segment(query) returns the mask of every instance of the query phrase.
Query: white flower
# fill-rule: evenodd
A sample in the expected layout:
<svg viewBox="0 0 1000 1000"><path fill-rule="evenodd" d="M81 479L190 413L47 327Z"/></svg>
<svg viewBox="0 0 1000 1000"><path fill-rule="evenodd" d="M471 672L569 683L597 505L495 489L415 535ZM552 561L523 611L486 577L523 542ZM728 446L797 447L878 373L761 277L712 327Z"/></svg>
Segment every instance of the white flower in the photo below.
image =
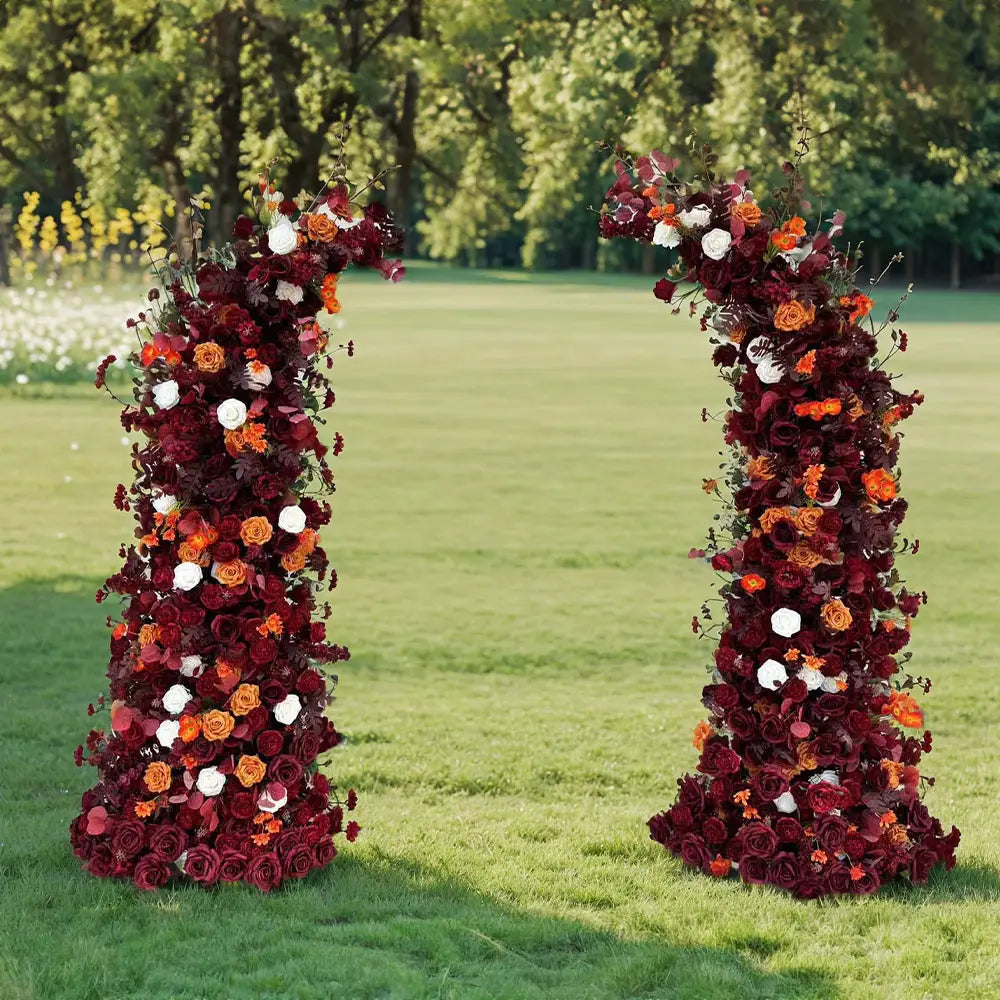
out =
<svg viewBox="0 0 1000 1000"><path fill-rule="evenodd" d="M827 693L834 693L840 690L840 683L846 682L846 673L842 672L834 677L828 677L824 676L821 686L823 691Z"/></svg>
<svg viewBox="0 0 1000 1000"><path fill-rule="evenodd" d="M771 615L771 626L776 635L788 638L793 636L799 632L801 625L801 617L799 613L791 609L785 608L779 608Z"/></svg>
<svg viewBox="0 0 1000 1000"><path fill-rule="evenodd" d="M769 659L758 668L757 674L758 682L762 688L774 691L778 689L787 679L787 674L783 664L773 659Z"/></svg>
<svg viewBox="0 0 1000 1000"><path fill-rule="evenodd" d="M814 691L819 689L823 683L824 677L821 671L808 667L803 666L795 675L804 682L809 691Z"/></svg>
<svg viewBox="0 0 1000 1000"><path fill-rule="evenodd" d="M234 398L229 398L217 405L217 420L225 429L234 430L243 425L247 417L247 406L241 401Z"/></svg>
<svg viewBox="0 0 1000 1000"><path fill-rule="evenodd" d="M177 503L177 498L172 495L166 494L162 494L154 499L152 503L155 511L164 516L171 512Z"/></svg>
<svg viewBox="0 0 1000 1000"><path fill-rule="evenodd" d="M283 725L289 725L293 723L298 716L301 710L301 702L297 695L293 694L289 694L280 702L274 706L273 713L276 720Z"/></svg>
<svg viewBox="0 0 1000 1000"><path fill-rule="evenodd" d="M296 505L284 507L281 511L278 518L278 527L287 532L294 534L299 534L306 528L306 517L305 513L300 506Z"/></svg>
<svg viewBox="0 0 1000 1000"><path fill-rule="evenodd" d="M792 271L797 273L799 264L812 253L812 241L810 240L800 246L788 251L778 254L788 262Z"/></svg>
<svg viewBox="0 0 1000 1000"><path fill-rule="evenodd" d="M209 766L201 769L198 775L196 783L197 788L206 796L210 797L218 795L222 790L226 781L226 776L219 771L217 767L213 766Z"/></svg>
<svg viewBox="0 0 1000 1000"><path fill-rule="evenodd" d="M797 810L797 804L791 791L787 791L772 801L778 811L782 813L791 813Z"/></svg>
<svg viewBox="0 0 1000 1000"><path fill-rule="evenodd" d="M257 803L257 808L264 812L275 813L287 803L287 790L284 785L277 782L272 782L261 794Z"/></svg>
<svg viewBox="0 0 1000 1000"><path fill-rule="evenodd" d="M203 578L202 567L193 562L182 562L176 566L174 572L173 585L175 589L186 591L191 590L199 584Z"/></svg>
<svg viewBox="0 0 1000 1000"><path fill-rule="evenodd" d="M303 290L301 286L282 280L278 280L276 288L276 296L279 300L288 302L292 304L297 304L301 302L303 298Z"/></svg>
<svg viewBox="0 0 1000 1000"><path fill-rule="evenodd" d="M201 657L195 654L182 657L179 672L182 676L193 678L198 678L204 673L205 667Z"/></svg>
<svg viewBox="0 0 1000 1000"><path fill-rule="evenodd" d="M157 740L163 748L169 749L177 738L179 734L179 722L173 719L169 719L161 722L156 731L155 735Z"/></svg>
<svg viewBox="0 0 1000 1000"><path fill-rule="evenodd" d="M177 715L181 713L186 705L191 699L192 696L188 689L182 684L174 684L165 692L162 698L163 708L173 715Z"/></svg>
<svg viewBox="0 0 1000 1000"><path fill-rule="evenodd" d="M809 780L810 784L816 784L824 782L831 785L840 786L839 774L834 770L825 770L819 774L812 776Z"/></svg>
<svg viewBox="0 0 1000 1000"><path fill-rule="evenodd" d="M298 245L298 238L295 226L287 217L278 215L268 233L268 244L272 254L285 255L296 249Z"/></svg>
<svg viewBox="0 0 1000 1000"><path fill-rule="evenodd" d="M260 390L267 387L272 382L272 374L270 369L267 365L255 360L248 363L245 369L245 375L251 389Z"/></svg>
<svg viewBox="0 0 1000 1000"><path fill-rule="evenodd" d="M179 401L180 396L178 383L174 380L167 380L153 386L152 393L154 402L159 409L169 409L176 405Z"/></svg>
<svg viewBox="0 0 1000 1000"><path fill-rule="evenodd" d="M774 384L780 381L786 370L769 355L765 355L756 365L756 374L761 383L766 384Z"/></svg>
<svg viewBox="0 0 1000 1000"><path fill-rule="evenodd" d="M653 245L661 246L667 248L675 248L681 241L681 236L676 226L673 226L661 221L656 224L652 240Z"/></svg>
<svg viewBox="0 0 1000 1000"><path fill-rule="evenodd" d="M825 502L821 501L816 501L820 507L827 508L835 507L839 502L842 495L842 491L839 485L838 485L833 496L830 500Z"/></svg>
<svg viewBox="0 0 1000 1000"><path fill-rule="evenodd" d="M714 260L723 260L732 244L732 236L730 232L719 228L715 228L703 235L701 242L703 252L708 257Z"/></svg>
<svg viewBox="0 0 1000 1000"><path fill-rule="evenodd" d="M708 207L702 206L696 206L696 207L676 213L676 219L686 228L696 228L708 225L711 219L711 211Z"/></svg>

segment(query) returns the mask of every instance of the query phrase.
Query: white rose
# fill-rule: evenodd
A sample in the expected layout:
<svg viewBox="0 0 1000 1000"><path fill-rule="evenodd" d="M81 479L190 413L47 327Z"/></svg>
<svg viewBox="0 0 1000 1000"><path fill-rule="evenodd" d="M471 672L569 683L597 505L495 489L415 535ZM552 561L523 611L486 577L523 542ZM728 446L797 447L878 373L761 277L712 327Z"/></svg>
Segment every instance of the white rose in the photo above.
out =
<svg viewBox="0 0 1000 1000"><path fill-rule="evenodd" d="M667 248L674 248L680 244L681 240L680 234L676 226L673 226L661 221L655 226L652 242L655 245Z"/></svg>
<svg viewBox="0 0 1000 1000"><path fill-rule="evenodd" d="M686 228L696 228L708 225L711 219L711 210L704 206L696 206L696 207L676 213L676 219Z"/></svg>
<svg viewBox="0 0 1000 1000"><path fill-rule="evenodd" d="M204 672L205 667L201 657L195 654L182 657L179 671L182 676L193 678L199 678Z"/></svg>
<svg viewBox="0 0 1000 1000"><path fill-rule="evenodd" d="M842 495L842 491L839 485L838 485L833 496L830 500L825 502L817 501L819 506L825 508L831 508L836 506L839 502Z"/></svg>
<svg viewBox="0 0 1000 1000"><path fill-rule="evenodd" d="M282 280L278 280L276 288L276 296L279 300L288 302L292 304L297 304L301 302L303 298L303 290L301 286Z"/></svg>
<svg viewBox="0 0 1000 1000"><path fill-rule="evenodd" d="M152 504L155 511L165 516L173 510L177 503L176 497L168 494L163 494L153 499Z"/></svg>
<svg viewBox="0 0 1000 1000"><path fill-rule="evenodd" d="M217 405L217 421L225 428L229 430L235 430L243 425L247 417L247 408L243 402L234 398L229 398Z"/></svg>
<svg viewBox="0 0 1000 1000"><path fill-rule="evenodd" d="M701 242L703 253L708 257L714 260L723 260L732 244L732 234L724 229L715 228L703 235Z"/></svg>
<svg viewBox="0 0 1000 1000"><path fill-rule="evenodd" d="M173 715L177 715L181 713L186 705L191 699L191 694L185 686L180 684L173 684L164 694L162 700L164 709Z"/></svg>
<svg viewBox="0 0 1000 1000"><path fill-rule="evenodd" d="M787 679L787 674L783 664L773 659L769 659L758 668L757 674L758 682L762 688L774 691L778 689Z"/></svg>
<svg viewBox="0 0 1000 1000"><path fill-rule="evenodd" d="M782 813L791 813L797 810L797 804L791 791L787 791L772 801L778 811Z"/></svg>
<svg viewBox="0 0 1000 1000"><path fill-rule="evenodd" d="M245 375L249 384L252 389L259 390L267 387L272 382L272 374L270 368L266 365L257 361L252 361L245 367Z"/></svg>
<svg viewBox="0 0 1000 1000"><path fill-rule="evenodd" d="M175 720L169 719L161 722L156 731L155 735L157 740L163 748L169 749L177 738L179 734L179 723Z"/></svg>
<svg viewBox="0 0 1000 1000"><path fill-rule="evenodd" d="M197 788L206 796L210 797L218 795L222 790L225 785L226 780L226 776L219 771L217 767L213 766L209 766L201 769L198 775L196 783Z"/></svg>
<svg viewBox="0 0 1000 1000"><path fill-rule="evenodd" d="M780 381L785 373L784 367L777 363L774 358L768 355L762 358L756 365L756 374L761 383L766 384L774 384Z"/></svg>
<svg viewBox="0 0 1000 1000"><path fill-rule="evenodd" d="M292 534L299 534L306 528L306 515L300 506L296 505L284 507L281 511L278 518L278 527L283 530Z"/></svg>
<svg viewBox="0 0 1000 1000"><path fill-rule="evenodd" d="M842 672L835 677L828 677L824 676L821 685L823 691L827 693L834 693L840 690L839 684L846 681L846 673Z"/></svg>
<svg viewBox="0 0 1000 1000"><path fill-rule="evenodd" d="M839 787L840 783L838 772L834 770L825 770L819 774L812 776L809 780L810 784L817 784L822 782Z"/></svg>
<svg viewBox="0 0 1000 1000"><path fill-rule="evenodd" d="M298 716L301 710L301 702L297 695L293 694L289 694L280 702L274 706L273 713L276 720L283 725L289 725L293 723Z"/></svg>
<svg viewBox="0 0 1000 1000"><path fill-rule="evenodd" d="M257 802L257 807L261 812L275 813L287 803L287 790L284 785L277 782L272 782L261 794Z"/></svg>
<svg viewBox="0 0 1000 1000"><path fill-rule="evenodd" d="M268 244L272 254L285 255L296 249L298 245L298 239L296 227L287 217L279 215L268 232Z"/></svg>
<svg viewBox="0 0 1000 1000"><path fill-rule="evenodd" d="M771 626L776 635L788 638L793 636L800 631L801 623L801 617L799 613L791 609L781 608L772 613L771 619Z"/></svg>
<svg viewBox="0 0 1000 1000"><path fill-rule="evenodd" d="M159 409L169 409L176 405L179 401L180 396L178 383L174 380L167 380L153 386L152 393L154 402Z"/></svg>
<svg viewBox="0 0 1000 1000"><path fill-rule="evenodd" d="M803 667L797 672L796 676L804 682L809 691L814 691L820 688L824 680L824 676L821 671L808 667Z"/></svg>
<svg viewBox="0 0 1000 1000"><path fill-rule="evenodd" d="M203 575L201 566L193 562L182 562L176 566L174 572L173 585L175 589L186 591L191 590L201 582Z"/></svg>

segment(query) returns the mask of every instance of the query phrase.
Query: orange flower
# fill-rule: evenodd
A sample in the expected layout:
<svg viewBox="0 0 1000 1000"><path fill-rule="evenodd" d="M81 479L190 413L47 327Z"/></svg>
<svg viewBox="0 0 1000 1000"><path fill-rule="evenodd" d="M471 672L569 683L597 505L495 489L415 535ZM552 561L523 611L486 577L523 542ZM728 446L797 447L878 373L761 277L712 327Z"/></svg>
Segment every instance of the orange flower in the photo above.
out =
<svg viewBox="0 0 1000 1000"><path fill-rule="evenodd" d="M283 632L283 624L279 615L275 613L271 613L267 618L256 630L261 635L265 637L268 633L280 636Z"/></svg>
<svg viewBox="0 0 1000 1000"><path fill-rule="evenodd" d="M200 563L204 554L202 550L192 544L190 540L186 540L179 545L177 550L180 561L185 562L189 562Z"/></svg>
<svg viewBox="0 0 1000 1000"><path fill-rule="evenodd" d="M916 701L910 696L902 692L897 691L892 694L886 707L885 711L901 725L907 728L921 728L924 723L923 713Z"/></svg>
<svg viewBox="0 0 1000 1000"><path fill-rule="evenodd" d="M266 517L256 516L244 520L241 527L241 538L246 545L262 545L269 541L273 534L272 526Z"/></svg>
<svg viewBox="0 0 1000 1000"><path fill-rule="evenodd" d="M339 278L337 274L328 274L324 279L321 288L321 297L326 310L330 313L338 313L341 307L337 298L337 290Z"/></svg>
<svg viewBox="0 0 1000 1000"><path fill-rule="evenodd" d="M750 458L747 463L747 473L752 480L762 480L767 481L775 478L773 461L769 457L763 456Z"/></svg>
<svg viewBox="0 0 1000 1000"><path fill-rule="evenodd" d="M742 587L746 593L751 594L764 589L766 586L766 580L758 574L747 574L742 577L740 582Z"/></svg>
<svg viewBox="0 0 1000 1000"><path fill-rule="evenodd" d="M715 491L718 486L718 481L715 479L703 479L702 486L703 491L709 494Z"/></svg>
<svg viewBox="0 0 1000 1000"><path fill-rule="evenodd" d="M733 802L744 807L749 800L751 793L749 789L743 789L733 795Z"/></svg>
<svg viewBox="0 0 1000 1000"><path fill-rule="evenodd" d="M301 570L305 567L306 556L299 548L287 553L281 559L281 566L288 572L295 572Z"/></svg>
<svg viewBox="0 0 1000 1000"><path fill-rule="evenodd" d="M676 225L673 218L675 210L675 204L671 203L661 205L654 205L647 214L649 218L655 221L662 221L669 225Z"/></svg>
<svg viewBox="0 0 1000 1000"><path fill-rule="evenodd" d="M244 583L246 579L246 565L241 559L235 559L230 561L216 564L213 570L213 574L220 583L227 587L234 587Z"/></svg>
<svg viewBox="0 0 1000 1000"><path fill-rule="evenodd" d="M887 781L889 789L894 789L899 787L901 779L904 769L904 765L888 759L885 759L880 762L880 767L887 773Z"/></svg>
<svg viewBox="0 0 1000 1000"><path fill-rule="evenodd" d="M856 292L849 296L842 296L839 301L840 306L850 309L849 317L852 322L869 314L874 306L874 301L869 297L859 292Z"/></svg>
<svg viewBox="0 0 1000 1000"><path fill-rule="evenodd" d="M194 361L199 370L208 373L218 373L225 365L225 351L217 344L210 341L196 345L194 352Z"/></svg>
<svg viewBox="0 0 1000 1000"><path fill-rule="evenodd" d="M792 520L794 516L790 507L772 507L765 510L761 515L759 521L761 529L766 533L770 533L776 524L783 520Z"/></svg>
<svg viewBox="0 0 1000 1000"><path fill-rule="evenodd" d="M812 852L810 857L813 862L820 864L825 864L828 860L828 855L821 849L817 849Z"/></svg>
<svg viewBox="0 0 1000 1000"><path fill-rule="evenodd" d="M248 422L242 426L242 433L245 446L262 455L266 450L267 446L265 435L266 428L264 424L257 422Z"/></svg>
<svg viewBox="0 0 1000 1000"><path fill-rule="evenodd" d="M801 533L807 537L811 537L817 531L824 512L820 507L805 507L798 510L795 516L795 522L796 526Z"/></svg>
<svg viewBox="0 0 1000 1000"><path fill-rule="evenodd" d="M800 568L808 569L812 569L819 565L823 561L821 555L813 550L811 546L805 541L798 541L788 553L787 559L791 564Z"/></svg>
<svg viewBox="0 0 1000 1000"><path fill-rule="evenodd" d="M230 713L213 709L204 714L202 718L202 732L207 740L219 742L228 738L234 727L235 721Z"/></svg>
<svg viewBox="0 0 1000 1000"><path fill-rule="evenodd" d="M791 332L800 330L814 321L816 312L815 306L811 304L807 308L803 303L797 300L791 300L780 305L775 312L774 321L774 326L779 330Z"/></svg>
<svg viewBox="0 0 1000 1000"><path fill-rule="evenodd" d="M869 497L874 501L888 502L895 498L897 494L897 486L896 481L892 474L882 469L874 469L862 475L862 480Z"/></svg>
<svg viewBox="0 0 1000 1000"><path fill-rule="evenodd" d="M249 788L258 783L263 779L266 773L266 766L259 756L253 755L242 755L233 773L244 787Z"/></svg>
<svg viewBox="0 0 1000 1000"><path fill-rule="evenodd" d="M338 228L334 220L325 214L310 214L304 216L306 232L311 240L326 243L332 242L336 239ZM300 228L303 221L300 217Z"/></svg>
<svg viewBox="0 0 1000 1000"><path fill-rule="evenodd" d="M230 698L229 710L236 716L244 716L254 709L260 706L259 689L257 685L244 683L238 686Z"/></svg>
<svg viewBox="0 0 1000 1000"><path fill-rule="evenodd" d="M201 721L199 716L184 715L179 718L179 734L184 743L188 743L197 738L201 731Z"/></svg>
<svg viewBox="0 0 1000 1000"><path fill-rule="evenodd" d="M227 662L223 658L218 658L215 664L215 668L221 685L227 690L235 686L241 674L240 670Z"/></svg>
<svg viewBox="0 0 1000 1000"><path fill-rule="evenodd" d="M713 734L714 730L710 723L706 720L702 720L696 726L693 733L693 745L700 753L703 749L706 742Z"/></svg>
<svg viewBox="0 0 1000 1000"><path fill-rule="evenodd" d="M818 485L825 471L825 465L820 464L818 465L810 465L807 469L803 477L804 487L804 493L812 499L816 498L818 491Z"/></svg>
<svg viewBox="0 0 1000 1000"><path fill-rule="evenodd" d="M801 651L797 648L791 648L785 652L783 659L787 662L795 662L801 656Z"/></svg>
<svg viewBox="0 0 1000 1000"><path fill-rule="evenodd" d="M799 416L808 416L817 421L828 415L838 415L841 411L842 404L840 398L829 398L822 401L805 402L795 405L795 413Z"/></svg>
<svg viewBox="0 0 1000 1000"><path fill-rule="evenodd" d="M881 827L884 828L896 823L897 821L897 815L891 810L890 810L880 816L879 821Z"/></svg>
<svg viewBox="0 0 1000 1000"><path fill-rule="evenodd" d="M808 655L804 657L803 662L807 668L820 671L827 661L824 657L812 655Z"/></svg>
<svg viewBox="0 0 1000 1000"><path fill-rule="evenodd" d="M712 876L718 878L725 877L729 872L732 864L730 860L722 857L721 855L717 855L715 859L710 862L710 871Z"/></svg>
<svg viewBox="0 0 1000 1000"><path fill-rule="evenodd" d="M821 618L828 628L835 631L844 631L851 627L853 619L849 610L840 599L835 598L824 604L821 610Z"/></svg>
<svg viewBox="0 0 1000 1000"><path fill-rule="evenodd" d="M138 639L140 646L145 646L154 643L159 638L160 632L160 627L153 624L146 624L139 629Z"/></svg>
<svg viewBox="0 0 1000 1000"><path fill-rule="evenodd" d="M227 452L233 457L237 457L239 453L243 451L245 447L245 441L242 430L224 430L224 441Z"/></svg>
<svg viewBox="0 0 1000 1000"><path fill-rule="evenodd" d="M809 376L813 374L815 368L816 358L816 350L811 350L802 356L796 364L795 369L797 373Z"/></svg>
<svg viewBox="0 0 1000 1000"><path fill-rule="evenodd" d="M852 393L848 399L850 406L848 413L854 420L858 419L866 413L863 402L856 394Z"/></svg>
<svg viewBox="0 0 1000 1000"><path fill-rule="evenodd" d="M802 742L798 744L796 749L798 766L802 770L814 770L818 765L812 746L807 742Z"/></svg>
<svg viewBox="0 0 1000 1000"><path fill-rule="evenodd" d="M732 209L732 215L742 221L748 227L754 227L759 223L762 215L760 207L753 202L745 202L740 202L734 203Z"/></svg>
<svg viewBox="0 0 1000 1000"><path fill-rule="evenodd" d="M265 833L261 833L259 834L255 834L250 838L256 846L267 846L269 843L271 838L269 834Z"/></svg>
<svg viewBox="0 0 1000 1000"><path fill-rule="evenodd" d="M166 791L170 788L172 777L171 767L167 763L160 761L153 761L147 767L144 774L144 783L150 791L158 793Z"/></svg>
<svg viewBox="0 0 1000 1000"><path fill-rule="evenodd" d="M135 804L134 809L136 816L143 819L148 818L155 811L157 803L156 799L139 801Z"/></svg>
<svg viewBox="0 0 1000 1000"><path fill-rule="evenodd" d="M112 632L112 638L119 641L127 632L127 627L124 622L119 622L114 628Z"/></svg>
<svg viewBox="0 0 1000 1000"><path fill-rule="evenodd" d="M852 881L858 881L864 877L864 871L859 865L853 865L850 869L850 877Z"/></svg>

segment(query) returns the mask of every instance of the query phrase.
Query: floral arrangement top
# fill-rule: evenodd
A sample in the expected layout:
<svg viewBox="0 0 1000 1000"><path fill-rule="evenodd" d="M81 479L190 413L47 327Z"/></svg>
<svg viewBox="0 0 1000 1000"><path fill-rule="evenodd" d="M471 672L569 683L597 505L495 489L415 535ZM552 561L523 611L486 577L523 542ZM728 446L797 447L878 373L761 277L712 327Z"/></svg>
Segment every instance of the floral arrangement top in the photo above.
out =
<svg viewBox="0 0 1000 1000"><path fill-rule="evenodd" d="M952 867L959 830L946 834L921 800L920 759L932 746L912 690L930 683L901 673L912 620L927 596L907 589L894 565L896 555L918 547L896 536L908 506L898 493L898 425L923 398L898 392L878 355L878 335L898 317L895 309L878 330L869 317L874 302L855 285L857 264L832 244L844 221L838 212L825 230L811 229L797 212L803 204L799 163L808 146L804 135L795 162L784 164L785 185L760 205L743 170L730 182L715 178L711 149L701 147L702 171L691 183L677 177L678 161L655 151L633 162L622 154L600 221L601 233L677 250L677 261L655 288L655 296L677 308L685 297L715 346L713 360L732 392L723 425L730 456L723 475L704 484L724 505L719 531L711 530L704 556L721 576L725 618L711 625L694 619L694 631L718 635L711 680L702 693L709 716L694 729L698 773L680 778L677 802L649 821L652 838L691 865L719 878L736 870L745 882L774 884L801 897L870 892L899 874L923 883L937 862ZM907 334L892 327L889 356L907 347ZM677 282L694 285L681 295Z"/></svg>
<svg viewBox="0 0 1000 1000"><path fill-rule="evenodd" d="M309 205L282 197L264 174L257 203L258 223L241 216L230 245L190 264L175 262L159 271L166 293L149 292L150 309L138 316L133 404L124 407L122 425L145 436L145 445L133 447L134 484L117 488L115 506L135 512L137 542L122 548L123 566L97 594L99 602L114 592L128 599L120 621L111 620L110 698L98 702L111 713L107 730L92 730L76 758L98 767L98 783L83 795L82 810L70 829L73 849L93 875L131 878L141 888L152 889L181 874L203 884L245 881L266 892L329 862L336 853L335 835L355 839L359 825L344 818L357 799L352 789L342 800L317 768L317 756L337 744L340 736L324 713L331 698L321 666L348 658L348 650L326 640L327 605L314 617L319 580L337 584L319 539L330 518L334 478L318 433L319 412L335 400L321 365L332 368L328 337L316 317L339 311L338 280L349 265L374 268L395 282L404 270L384 253L399 246L399 233L382 205L356 206L345 183L327 189ZM103 385L110 357L98 369L97 385ZM338 433L331 454L344 447Z"/></svg>

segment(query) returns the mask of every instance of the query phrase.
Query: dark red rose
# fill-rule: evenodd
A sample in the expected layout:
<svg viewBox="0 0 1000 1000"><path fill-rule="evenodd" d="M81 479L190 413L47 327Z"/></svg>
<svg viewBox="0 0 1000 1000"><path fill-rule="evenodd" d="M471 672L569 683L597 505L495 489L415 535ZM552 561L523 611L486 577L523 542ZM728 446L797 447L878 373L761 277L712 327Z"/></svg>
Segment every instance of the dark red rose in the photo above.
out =
<svg viewBox="0 0 1000 1000"><path fill-rule="evenodd" d="M212 848L206 845L198 845L188 850L184 864L184 872L195 881L210 884L214 883L218 878L220 858L217 852Z"/></svg>
<svg viewBox="0 0 1000 1000"><path fill-rule="evenodd" d="M228 804L230 813L234 818L245 820L252 819L257 813L255 798L253 794L249 792L238 792L230 797Z"/></svg>
<svg viewBox="0 0 1000 1000"><path fill-rule="evenodd" d="M826 814L819 816L813 821L812 826L817 840L822 848L829 854L836 854L843 850L848 834L848 822L841 816Z"/></svg>
<svg viewBox="0 0 1000 1000"><path fill-rule="evenodd" d="M315 670L307 669L300 674L296 681L295 687L299 694L307 697L318 693L324 689L325 685L325 680L323 676Z"/></svg>
<svg viewBox="0 0 1000 1000"><path fill-rule="evenodd" d="M754 784L761 799L767 802L771 802L789 790L789 784L782 768L777 765L768 765L761 769L754 780Z"/></svg>
<svg viewBox="0 0 1000 1000"><path fill-rule="evenodd" d="M261 638L254 642L250 648L250 658L253 663L257 665L263 665L269 663L274 659L277 652L277 647L274 641L269 638Z"/></svg>
<svg viewBox="0 0 1000 1000"><path fill-rule="evenodd" d="M703 838L694 833L688 833L682 839L679 852L682 859L686 864L696 867L704 868L712 858Z"/></svg>
<svg viewBox="0 0 1000 1000"><path fill-rule="evenodd" d="M97 877L106 877L110 874L112 858L111 849L106 843L96 844L93 851L87 859L86 869L93 875Z"/></svg>
<svg viewBox="0 0 1000 1000"><path fill-rule="evenodd" d="M178 826L173 824L160 824L151 829L149 835L149 846L151 851L164 862L173 862L181 855L187 843L187 833Z"/></svg>
<svg viewBox="0 0 1000 1000"><path fill-rule="evenodd" d="M931 872L939 860L937 852L919 846L910 860L909 869L910 878L914 884L925 884L928 880Z"/></svg>
<svg viewBox="0 0 1000 1000"><path fill-rule="evenodd" d="M355 821L349 821L346 826L344 833L347 840L352 843L355 842L361 831L360 825Z"/></svg>
<svg viewBox="0 0 1000 1000"><path fill-rule="evenodd" d="M293 757L289 755L280 755L270 762L267 769L268 776L271 780L279 782L289 788L299 782L302 776L302 765Z"/></svg>
<svg viewBox="0 0 1000 1000"><path fill-rule="evenodd" d="M315 864L317 868L322 867L329 863L337 855L336 847L332 838L328 836L320 839L315 845L314 849Z"/></svg>
<svg viewBox="0 0 1000 1000"><path fill-rule="evenodd" d="M702 830L705 840L710 844L717 845L725 843L728 839L728 831L725 823L716 817L710 817L703 823Z"/></svg>
<svg viewBox="0 0 1000 1000"><path fill-rule="evenodd" d="M786 890L793 891L799 882L801 873L798 859L796 855L788 852L779 852L772 860L769 870L769 881Z"/></svg>
<svg viewBox="0 0 1000 1000"><path fill-rule="evenodd" d="M303 843L299 843L286 853L282 860L282 870L285 878L302 878L311 871L314 866L313 850L307 845Z"/></svg>
<svg viewBox="0 0 1000 1000"><path fill-rule="evenodd" d="M751 884L766 884L768 875L768 861L762 857L744 855L739 862L739 874L742 880Z"/></svg>
<svg viewBox="0 0 1000 1000"><path fill-rule="evenodd" d="M712 739L706 743L698 766L698 770L713 777L736 773L740 769L741 759L738 753L732 750L725 741L718 739Z"/></svg>
<svg viewBox="0 0 1000 1000"><path fill-rule="evenodd" d="M758 731L758 719L755 714L745 709L737 708L726 714L726 723L735 736L745 739L751 739Z"/></svg>
<svg viewBox="0 0 1000 1000"><path fill-rule="evenodd" d="M248 864L245 879L262 892L268 892L280 885L282 877L282 869L280 860L276 852L269 852L254 856Z"/></svg>
<svg viewBox="0 0 1000 1000"><path fill-rule="evenodd" d="M712 782L707 794L708 799L717 805L724 804L728 804L734 791L733 782L727 777L717 777Z"/></svg>
<svg viewBox="0 0 1000 1000"><path fill-rule="evenodd" d="M852 892L852 882L849 867L839 862L832 862L823 874L823 885L829 893L844 894Z"/></svg>
<svg viewBox="0 0 1000 1000"><path fill-rule="evenodd" d="M778 847L778 838L774 831L764 823L755 821L747 824L741 832L744 854L759 857L768 858L772 856Z"/></svg>
<svg viewBox="0 0 1000 1000"><path fill-rule="evenodd" d="M236 850L225 850L220 855L218 878L223 882L237 882L243 879L247 868L247 858L245 854Z"/></svg>
<svg viewBox="0 0 1000 1000"><path fill-rule="evenodd" d="M168 864L160 857L154 854L148 854L137 862L132 874L135 883L138 888L144 890L152 890L163 886L170 877L170 870Z"/></svg>
<svg viewBox="0 0 1000 1000"><path fill-rule="evenodd" d="M145 836L145 826L140 820L121 820L115 823L112 835L112 847L114 852L127 858L135 857L143 847Z"/></svg>
<svg viewBox="0 0 1000 1000"><path fill-rule="evenodd" d="M309 764L314 760L320 751L322 741L319 734L309 731L305 731L294 738L290 748L292 755L302 764Z"/></svg>
<svg viewBox="0 0 1000 1000"><path fill-rule="evenodd" d="M678 801L688 807L692 814L700 815L705 809L705 787L702 781L690 776L686 776L678 782L679 790ZM348 808L352 810L351 797L349 793L348 800Z"/></svg>
<svg viewBox="0 0 1000 1000"><path fill-rule="evenodd" d="M260 754L267 757L272 757L280 753L284 744L284 734L275 730L265 730L257 736L257 748Z"/></svg>
<svg viewBox="0 0 1000 1000"><path fill-rule="evenodd" d="M810 808L817 814L825 814L840 808L844 801L844 793L839 785L833 785L824 781L809 785L807 801Z"/></svg>
<svg viewBox="0 0 1000 1000"><path fill-rule="evenodd" d="M780 842L786 844L796 844L802 840L804 833L802 825L793 817L785 815L777 819L774 824L774 830Z"/></svg>

